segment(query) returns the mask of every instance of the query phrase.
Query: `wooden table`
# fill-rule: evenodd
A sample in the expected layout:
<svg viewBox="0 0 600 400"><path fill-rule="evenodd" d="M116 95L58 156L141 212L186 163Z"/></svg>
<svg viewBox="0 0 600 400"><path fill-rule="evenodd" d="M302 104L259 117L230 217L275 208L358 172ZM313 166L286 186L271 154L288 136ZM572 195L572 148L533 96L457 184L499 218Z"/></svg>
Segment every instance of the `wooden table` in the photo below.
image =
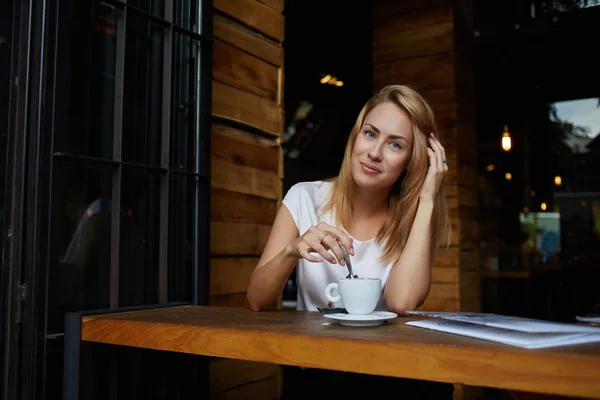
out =
<svg viewBox="0 0 600 400"><path fill-rule="evenodd" d="M259 312L238 308L192 306L175 306L171 307L85 316L80 316L80 339L84 341L235 359L399 377L564 395L600 398L600 345L583 345L541 350L527 350L480 340L407 326L405 322L423 317L400 317L378 327L347 327L339 325L315 312L286 311L278 310ZM73 345L75 337L69 333Z"/></svg>

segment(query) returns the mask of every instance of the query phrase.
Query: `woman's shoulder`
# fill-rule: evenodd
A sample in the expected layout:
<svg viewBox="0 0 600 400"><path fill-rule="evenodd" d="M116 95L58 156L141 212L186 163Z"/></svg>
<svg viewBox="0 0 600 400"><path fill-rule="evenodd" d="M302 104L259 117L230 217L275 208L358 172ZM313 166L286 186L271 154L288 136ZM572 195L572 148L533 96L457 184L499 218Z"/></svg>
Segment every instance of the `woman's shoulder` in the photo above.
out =
<svg viewBox="0 0 600 400"><path fill-rule="evenodd" d="M328 181L318 180L314 181L309 181L299 182L291 186L287 192L286 197L306 197L310 198L316 202L320 202L329 192L331 188L332 183Z"/></svg>

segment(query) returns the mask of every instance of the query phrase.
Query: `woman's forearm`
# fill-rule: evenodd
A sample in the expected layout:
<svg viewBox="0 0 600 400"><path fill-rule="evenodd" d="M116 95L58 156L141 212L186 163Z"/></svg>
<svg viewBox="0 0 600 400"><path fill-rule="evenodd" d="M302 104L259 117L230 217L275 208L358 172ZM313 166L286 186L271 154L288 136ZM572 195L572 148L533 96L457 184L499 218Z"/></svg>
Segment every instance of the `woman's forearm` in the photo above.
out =
<svg viewBox="0 0 600 400"><path fill-rule="evenodd" d="M247 298L251 308L255 311L259 311L265 307L274 303L278 298L282 292L291 273L300 257L295 254L292 245L288 245L271 260L264 265L257 268L252 273L247 291Z"/></svg>
<svg viewBox="0 0 600 400"><path fill-rule="evenodd" d="M408 310L414 310L424 302L430 290L431 274L431 253L432 217L434 205L432 201L420 202L406 245L400 258L390 273L384 294L388 309L394 312L401 314Z"/></svg>

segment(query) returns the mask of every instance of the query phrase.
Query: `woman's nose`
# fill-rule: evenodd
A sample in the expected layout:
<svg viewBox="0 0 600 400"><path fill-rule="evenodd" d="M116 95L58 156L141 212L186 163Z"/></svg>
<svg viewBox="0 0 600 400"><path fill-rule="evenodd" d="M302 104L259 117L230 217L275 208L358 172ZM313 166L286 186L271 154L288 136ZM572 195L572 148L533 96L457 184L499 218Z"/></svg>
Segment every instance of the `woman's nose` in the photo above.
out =
<svg viewBox="0 0 600 400"><path fill-rule="evenodd" d="M372 159L374 161L381 161L382 159L382 150L379 144L375 144L371 149L368 154L371 160Z"/></svg>

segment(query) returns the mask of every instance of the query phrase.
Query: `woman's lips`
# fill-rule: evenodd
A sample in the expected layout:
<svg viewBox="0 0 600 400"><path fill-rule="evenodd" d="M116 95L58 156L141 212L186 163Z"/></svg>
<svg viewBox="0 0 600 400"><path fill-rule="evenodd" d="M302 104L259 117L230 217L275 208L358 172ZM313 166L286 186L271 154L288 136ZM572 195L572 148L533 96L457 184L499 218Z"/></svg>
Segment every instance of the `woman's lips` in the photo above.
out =
<svg viewBox="0 0 600 400"><path fill-rule="evenodd" d="M380 170L373 166L369 164L361 163L362 169L369 173L377 173L381 172Z"/></svg>

